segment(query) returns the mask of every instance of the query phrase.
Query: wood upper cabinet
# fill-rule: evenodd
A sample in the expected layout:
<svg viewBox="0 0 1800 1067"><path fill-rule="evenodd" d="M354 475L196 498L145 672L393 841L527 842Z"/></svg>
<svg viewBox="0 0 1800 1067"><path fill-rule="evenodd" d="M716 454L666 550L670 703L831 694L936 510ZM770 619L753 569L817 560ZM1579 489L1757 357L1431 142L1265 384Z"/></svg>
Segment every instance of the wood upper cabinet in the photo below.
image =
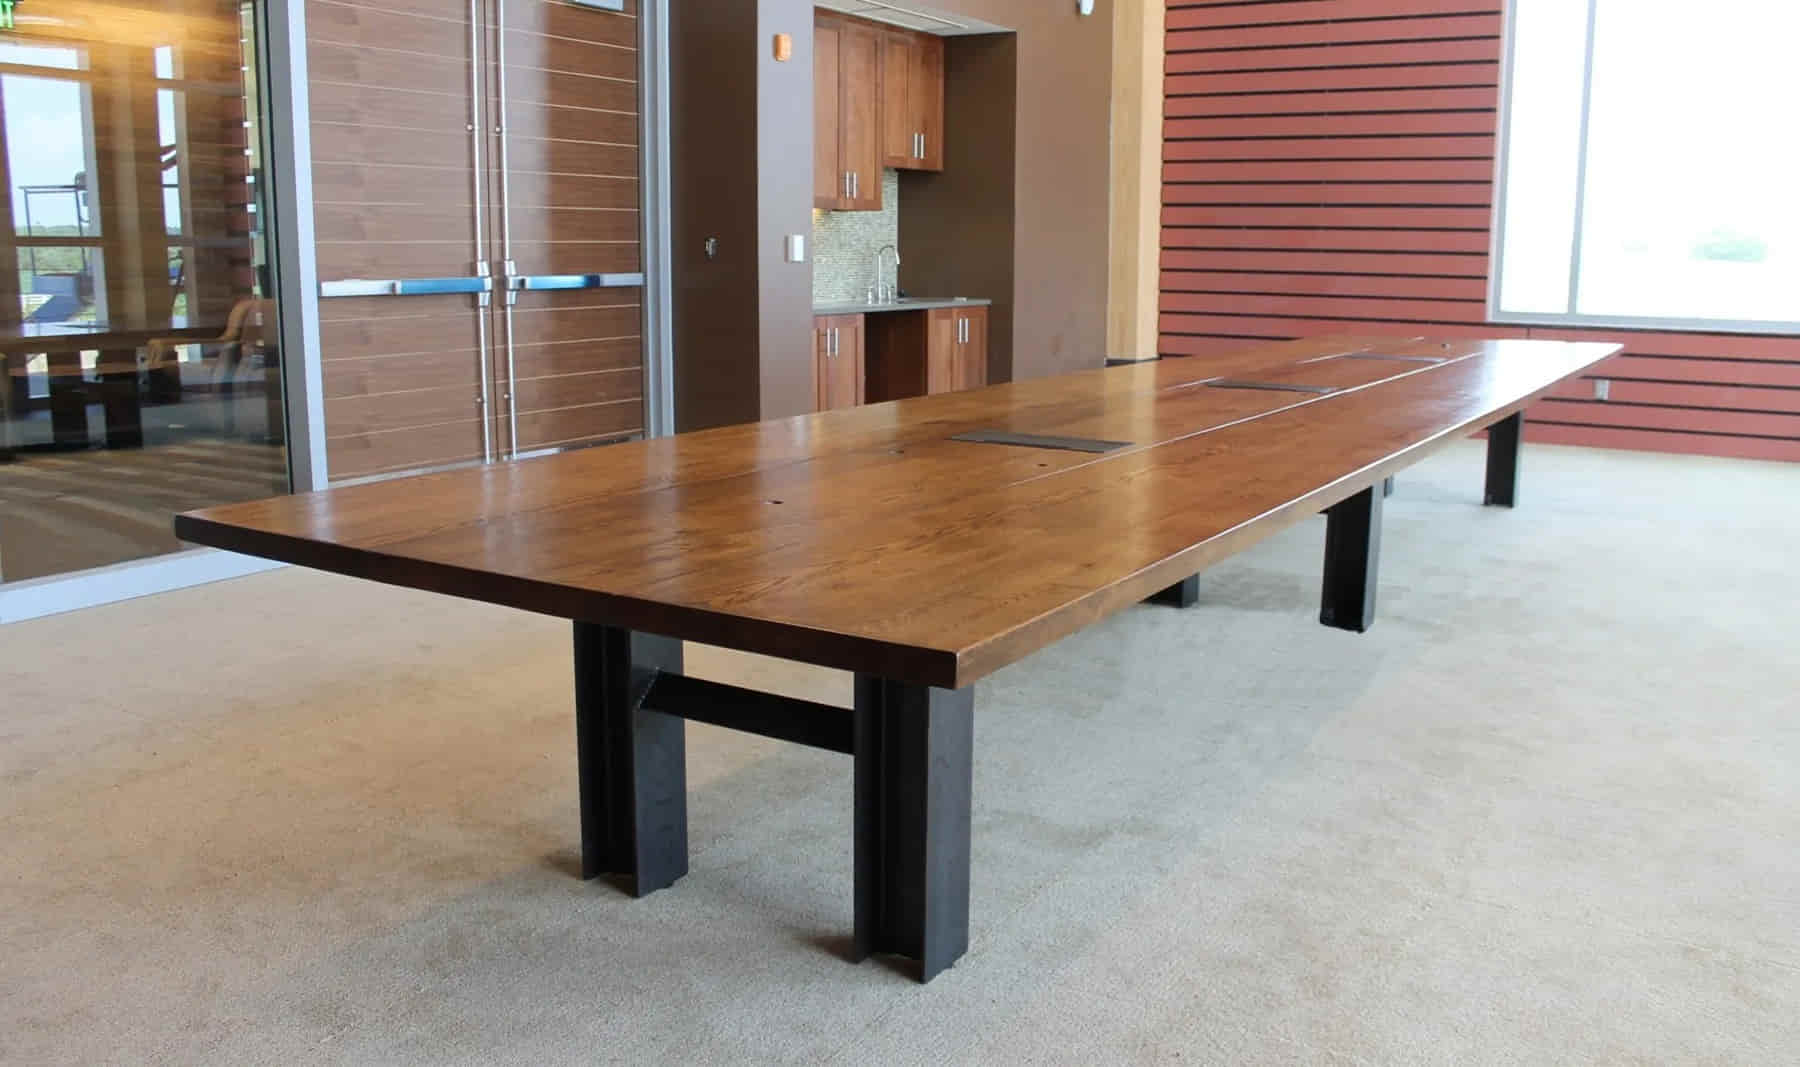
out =
<svg viewBox="0 0 1800 1067"><path fill-rule="evenodd" d="M864 315L816 316L813 344L815 410L821 411L858 406L865 400Z"/></svg>
<svg viewBox="0 0 1800 1067"><path fill-rule="evenodd" d="M841 164L840 90L841 82L841 35L837 21L816 20L814 44L815 156L815 208L830 210L837 209L846 192L845 171Z"/></svg>
<svg viewBox="0 0 1800 1067"><path fill-rule="evenodd" d="M870 25L816 12L814 47L815 71L815 207L828 210L879 210L881 206L880 80L881 60L881 35Z"/></svg>
<svg viewBox="0 0 1800 1067"><path fill-rule="evenodd" d="M944 119L944 40L936 35L889 31L882 32L881 47L882 111L882 161L885 166L901 169L941 171L944 165L943 141Z"/></svg>

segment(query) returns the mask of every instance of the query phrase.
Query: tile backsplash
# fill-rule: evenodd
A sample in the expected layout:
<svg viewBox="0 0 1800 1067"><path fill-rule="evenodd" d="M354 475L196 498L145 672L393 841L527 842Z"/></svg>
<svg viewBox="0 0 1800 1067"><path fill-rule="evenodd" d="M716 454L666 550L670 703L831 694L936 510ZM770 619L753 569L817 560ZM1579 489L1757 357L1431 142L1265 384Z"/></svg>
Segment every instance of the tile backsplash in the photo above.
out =
<svg viewBox="0 0 1800 1067"><path fill-rule="evenodd" d="M813 212L813 300L815 305L862 301L874 279L875 254L884 246L898 243L899 192L897 171L885 168L882 175L882 210L876 211ZM883 276L890 278L891 262L890 258Z"/></svg>

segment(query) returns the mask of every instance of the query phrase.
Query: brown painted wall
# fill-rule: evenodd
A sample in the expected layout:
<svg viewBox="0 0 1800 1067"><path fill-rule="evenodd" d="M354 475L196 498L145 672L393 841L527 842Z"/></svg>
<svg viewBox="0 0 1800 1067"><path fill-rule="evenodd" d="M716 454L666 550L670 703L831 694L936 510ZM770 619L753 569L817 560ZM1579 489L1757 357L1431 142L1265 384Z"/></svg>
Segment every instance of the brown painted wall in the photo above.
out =
<svg viewBox="0 0 1800 1067"><path fill-rule="evenodd" d="M808 265L784 262L784 236L811 233L812 132L812 5L804 0L684 0L671 6L671 105L674 370L676 423L683 431L801 413L811 409L811 277ZM789 33L795 42L791 60L781 64L773 59L774 34ZM703 250L708 236L719 239L717 259L707 260Z"/></svg>
<svg viewBox="0 0 1800 1067"><path fill-rule="evenodd" d="M1012 28L1016 108L1012 192L1012 253L1015 264L1008 307L999 307L1005 293L966 291L997 298L990 380L1033 378L1102 365L1105 353L1109 196L1112 0L1100 0L1092 17L1077 16L1074 3L1057 0L939 0L931 6ZM962 269L937 251L972 244L996 223L981 212L1002 198L990 187L996 173L965 165L968 150L1004 156L1003 148L968 144L969 139L1004 138L1004 124L990 119L971 123L970 100L994 97L1006 90L992 81L1006 57L976 39L950 40L945 174L907 176L902 192L901 241L908 257L902 275L911 290L927 294L948 285L964 292L953 272Z"/></svg>
<svg viewBox="0 0 1800 1067"><path fill-rule="evenodd" d="M672 316L675 410L678 429L684 431L759 419L760 361L756 194L756 94L745 89L756 81L755 8L739 0L687 0L670 6ZM718 258L708 261L703 251L707 237L718 239Z"/></svg>

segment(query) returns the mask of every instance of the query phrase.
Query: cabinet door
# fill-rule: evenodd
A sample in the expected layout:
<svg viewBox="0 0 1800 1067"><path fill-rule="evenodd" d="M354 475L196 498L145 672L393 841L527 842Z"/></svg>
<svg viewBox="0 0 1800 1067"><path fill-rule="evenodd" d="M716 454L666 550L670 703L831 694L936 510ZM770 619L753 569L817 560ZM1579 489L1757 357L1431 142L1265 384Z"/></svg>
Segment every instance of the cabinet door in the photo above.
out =
<svg viewBox="0 0 1800 1067"><path fill-rule="evenodd" d="M830 318L815 318L815 327L813 337L813 383L815 398L814 411L829 410L829 389L831 346Z"/></svg>
<svg viewBox="0 0 1800 1067"><path fill-rule="evenodd" d="M960 334L959 313L954 307L929 310L926 352L926 393L933 394L954 391L959 388L958 359L960 352L959 338Z"/></svg>
<svg viewBox="0 0 1800 1067"><path fill-rule="evenodd" d="M912 61L908 87L909 109L912 121L919 135L920 155L909 165L915 169L941 172L944 168L944 113L945 47L943 37L924 36L915 39L911 54Z"/></svg>
<svg viewBox="0 0 1800 1067"><path fill-rule="evenodd" d="M840 316L834 381L837 385L834 408L859 406L866 401L866 373L865 316Z"/></svg>
<svg viewBox="0 0 1800 1067"><path fill-rule="evenodd" d="M915 42L911 36L897 33L887 33L882 36L881 81L882 163L885 167L910 168L917 164L917 126L910 87L917 63Z"/></svg>
<svg viewBox="0 0 1800 1067"><path fill-rule="evenodd" d="M815 208L830 210L839 207L846 191L845 168L841 163L840 93L841 77L840 49L841 35L837 23L820 21L815 23L814 59L815 63L814 91L815 101Z"/></svg>
<svg viewBox="0 0 1800 1067"><path fill-rule="evenodd" d="M814 379L816 410L824 411L856 406L862 403L865 396L863 316L840 316L815 318L814 349Z"/></svg>
<svg viewBox="0 0 1800 1067"><path fill-rule="evenodd" d="M851 182L850 194L841 206L848 210L879 210L881 206L880 34L871 28L847 23L839 27L841 169L849 173Z"/></svg>
<svg viewBox="0 0 1800 1067"><path fill-rule="evenodd" d="M961 328L962 343L958 346L957 369L958 389L980 388L987 384L987 308L981 307L958 312L963 322Z"/></svg>

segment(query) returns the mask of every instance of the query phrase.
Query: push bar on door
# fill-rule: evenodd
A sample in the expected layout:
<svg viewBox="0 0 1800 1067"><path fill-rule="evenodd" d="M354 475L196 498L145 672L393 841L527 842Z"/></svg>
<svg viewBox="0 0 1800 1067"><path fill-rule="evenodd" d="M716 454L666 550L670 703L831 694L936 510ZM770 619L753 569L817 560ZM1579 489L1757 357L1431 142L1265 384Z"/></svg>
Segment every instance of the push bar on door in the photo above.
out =
<svg viewBox="0 0 1800 1067"><path fill-rule="evenodd" d="M326 298L338 297L435 295L467 293L471 294L492 293L493 281L488 277L469 276L414 279L348 279L320 283L320 296Z"/></svg>
<svg viewBox="0 0 1800 1067"><path fill-rule="evenodd" d="M506 284L509 289L522 291L569 290L621 287L638 287L644 285L644 275L640 272L628 273L579 274L567 275L515 275L507 277Z"/></svg>

